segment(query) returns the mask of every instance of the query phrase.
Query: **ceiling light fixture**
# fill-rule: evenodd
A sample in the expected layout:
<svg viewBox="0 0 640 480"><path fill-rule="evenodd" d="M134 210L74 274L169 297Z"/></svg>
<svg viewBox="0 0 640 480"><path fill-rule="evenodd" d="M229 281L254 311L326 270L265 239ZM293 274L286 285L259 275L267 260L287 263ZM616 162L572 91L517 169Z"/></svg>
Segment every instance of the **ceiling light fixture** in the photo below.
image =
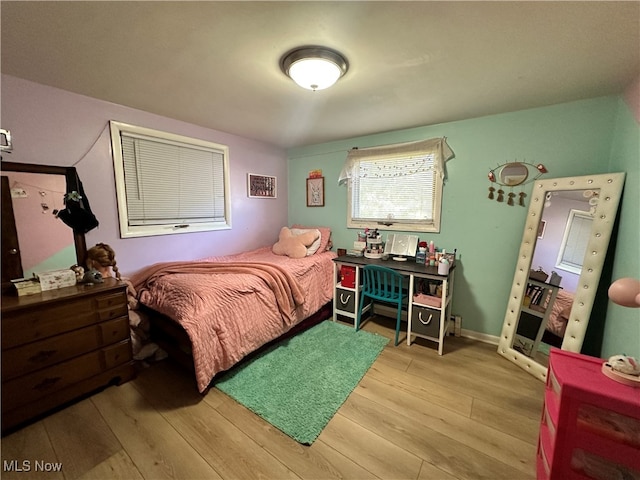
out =
<svg viewBox="0 0 640 480"><path fill-rule="evenodd" d="M338 52L328 48L316 46L302 47L294 49L283 56L280 63L281 68L285 74L291 78L300 86L313 91L325 89L333 85L339 78L345 74L348 68L347 60Z"/></svg>

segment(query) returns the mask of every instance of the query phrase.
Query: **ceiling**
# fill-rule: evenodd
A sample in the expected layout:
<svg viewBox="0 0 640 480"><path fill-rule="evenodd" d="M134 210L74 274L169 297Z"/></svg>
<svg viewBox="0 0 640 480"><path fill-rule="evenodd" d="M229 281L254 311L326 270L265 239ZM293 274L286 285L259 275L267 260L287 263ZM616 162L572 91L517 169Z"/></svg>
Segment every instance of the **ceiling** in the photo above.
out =
<svg viewBox="0 0 640 480"><path fill-rule="evenodd" d="M1 1L1 73L287 148L452 121L619 93L640 75L640 2L482 2L401 2L242 2L173 2L169 1L125 2ZM314 92L302 89L282 73L278 64L283 53L302 45L322 45L336 49L348 58L349 72L331 89Z"/></svg>

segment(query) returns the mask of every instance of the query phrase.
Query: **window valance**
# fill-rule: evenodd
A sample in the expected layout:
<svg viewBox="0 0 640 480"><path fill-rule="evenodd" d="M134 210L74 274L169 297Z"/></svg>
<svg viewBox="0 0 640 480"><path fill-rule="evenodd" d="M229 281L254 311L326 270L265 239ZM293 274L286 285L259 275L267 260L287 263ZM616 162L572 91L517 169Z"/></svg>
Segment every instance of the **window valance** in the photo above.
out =
<svg viewBox="0 0 640 480"><path fill-rule="evenodd" d="M358 175L364 175L378 177L388 177L408 175L418 172L434 169L443 180L445 176L445 162L454 157L454 153L446 142L446 137L426 140L364 148L355 148L350 150L338 180L339 185L345 184L350 179ZM394 159L403 159L403 165L396 168L385 166L377 170L368 169L365 173L357 167L361 160L373 161L378 160L392 160ZM425 161L428 157L431 161Z"/></svg>

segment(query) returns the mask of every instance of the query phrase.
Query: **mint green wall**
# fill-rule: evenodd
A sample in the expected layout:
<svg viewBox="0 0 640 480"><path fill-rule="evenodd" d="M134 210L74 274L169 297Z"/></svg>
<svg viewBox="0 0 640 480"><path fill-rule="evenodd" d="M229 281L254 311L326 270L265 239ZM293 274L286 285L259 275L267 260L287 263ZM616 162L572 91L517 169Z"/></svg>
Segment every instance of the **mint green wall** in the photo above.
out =
<svg viewBox="0 0 640 480"><path fill-rule="evenodd" d="M76 249L75 244L71 244L38 264L33 266L30 268L23 271L24 278L29 278L38 273L53 270L70 267L77 263Z"/></svg>
<svg viewBox="0 0 640 480"><path fill-rule="evenodd" d="M334 248L350 248L357 232L346 228L346 186L337 186L337 179L349 148L395 143L446 136L456 156L447 163L448 175L443 194L441 233L420 236L449 251L457 248L460 262L455 281L453 312L462 316L464 329L497 336L501 330L523 230L527 208L511 206L488 199L488 171L500 164L516 160L545 164L550 172L544 178L573 176L607 172L620 106L619 97L603 97L588 100L486 117L374 135L301 148L291 149L288 153L289 222L332 227ZM322 169L325 180L325 207L306 207L306 179L310 170ZM611 339L607 339L608 348L616 349L616 340L611 332ZM530 193L530 184L525 187L525 193Z"/></svg>
<svg viewBox="0 0 640 480"><path fill-rule="evenodd" d="M613 280L625 277L640 278L640 128L627 105L620 99L613 138L610 160L610 171L626 171L625 187L621 207L619 228L612 276ZM615 354L625 353L640 359L640 309L625 308L609 302L604 329L604 337L601 356L605 358Z"/></svg>

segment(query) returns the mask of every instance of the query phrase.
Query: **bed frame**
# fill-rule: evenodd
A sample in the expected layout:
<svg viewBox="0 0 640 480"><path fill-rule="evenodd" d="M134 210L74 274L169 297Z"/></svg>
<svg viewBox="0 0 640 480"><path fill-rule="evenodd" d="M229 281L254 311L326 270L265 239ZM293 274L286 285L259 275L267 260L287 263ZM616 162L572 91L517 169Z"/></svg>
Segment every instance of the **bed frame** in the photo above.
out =
<svg viewBox="0 0 640 480"><path fill-rule="evenodd" d="M545 329L544 334L543 332L542 342L543 342L549 345L559 348L561 348L563 340L563 338L550 331Z"/></svg>
<svg viewBox="0 0 640 480"><path fill-rule="evenodd" d="M183 367L195 374L195 370L193 362L191 342L185 330L178 324L170 318L151 309L141 304L140 308L149 316L151 328L150 332L152 341L166 351L171 359ZM288 338L317 324L331 317L333 308L332 301L329 301L316 312L293 327L279 337L269 342L245 357L241 362L266 349L281 340ZM215 380L221 372L210 381L209 389ZM208 388L203 394L207 394Z"/></svg>

